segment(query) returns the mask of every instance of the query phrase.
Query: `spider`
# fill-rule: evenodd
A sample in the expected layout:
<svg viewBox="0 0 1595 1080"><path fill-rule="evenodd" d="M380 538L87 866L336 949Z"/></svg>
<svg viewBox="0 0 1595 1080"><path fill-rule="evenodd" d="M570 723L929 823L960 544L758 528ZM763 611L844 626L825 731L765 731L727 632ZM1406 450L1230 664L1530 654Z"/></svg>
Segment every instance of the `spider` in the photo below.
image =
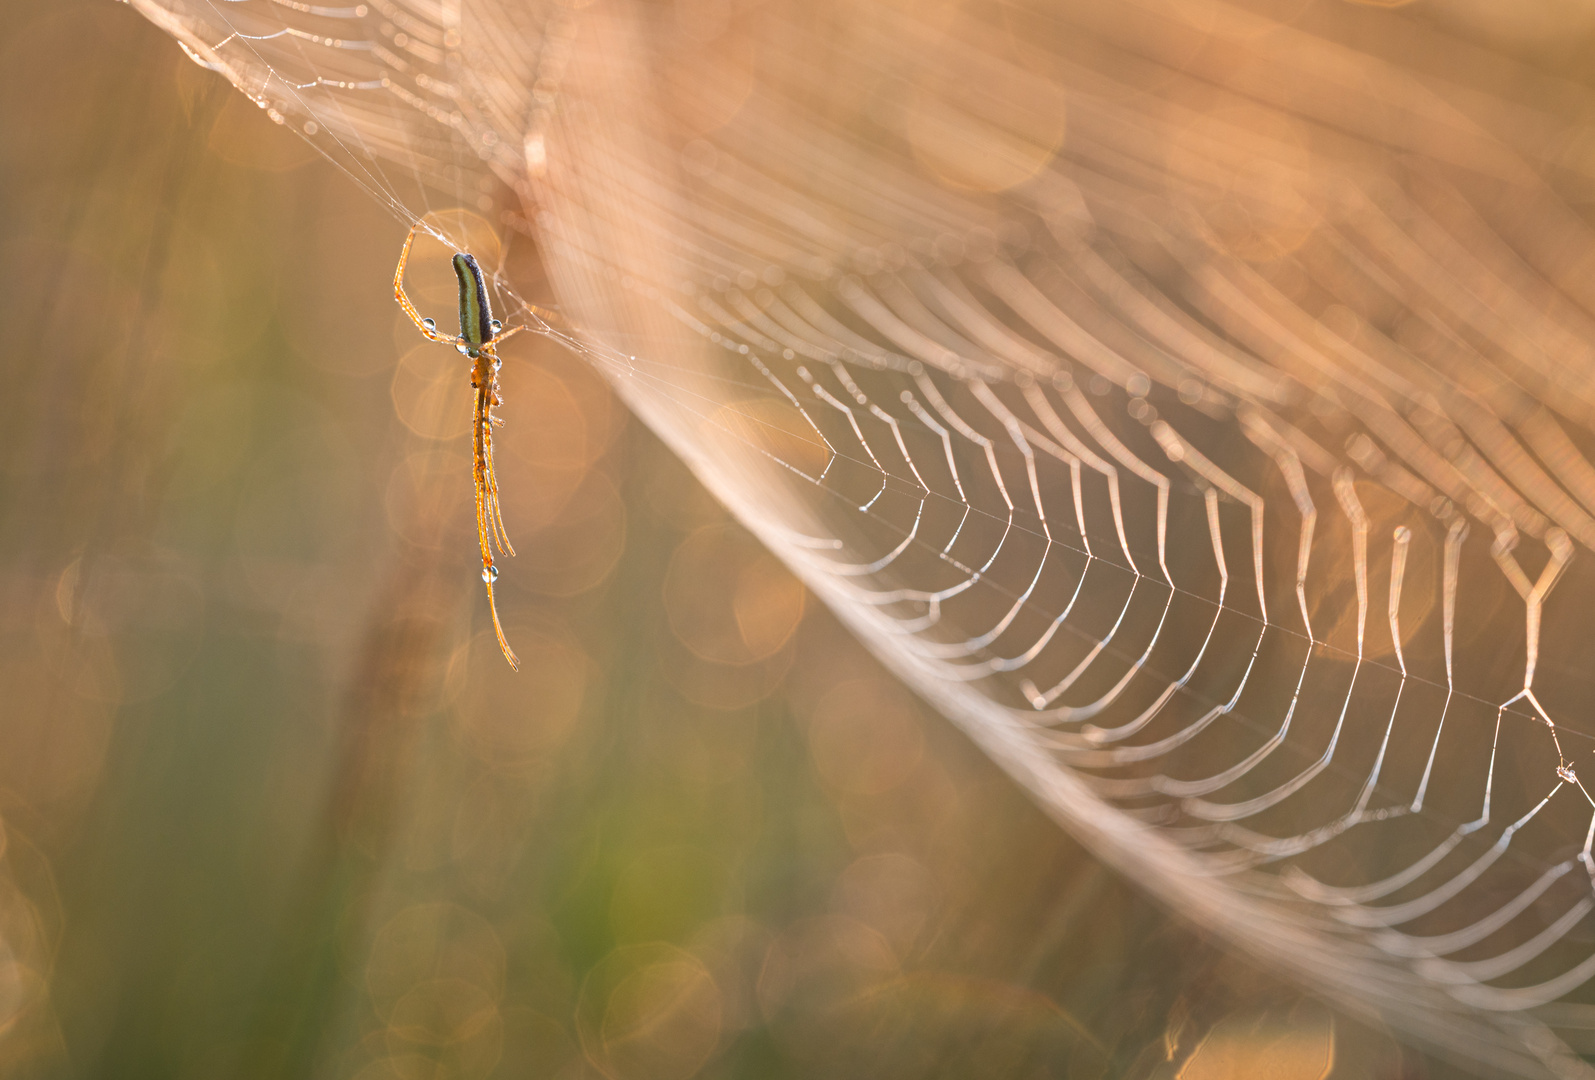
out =
<svg viewBox="0 0 1595 1080"><path fill-rule="evenodd" d="M404 292L403 277L415 235L426 226L418 221L406 238L394 277L395 299L428 340L452 345L472 362L472 385L475 391L473 427L473 469L477 523L483 567L482 573L498 643L511 668L518 670L518 659L507 641L497 615L493 586L499 574L492 555L494 543L503 554L514 555L502 518L492 455L491 427L502 421L491 414L494 407L502 404L497 376L501 366L496 346L526 328L520 325L506 329L492 315L484 278L474 256L458 251L451 260L459 282L459 307L460 335L453 337L438 331L434 319L423 318Z"/></svg>

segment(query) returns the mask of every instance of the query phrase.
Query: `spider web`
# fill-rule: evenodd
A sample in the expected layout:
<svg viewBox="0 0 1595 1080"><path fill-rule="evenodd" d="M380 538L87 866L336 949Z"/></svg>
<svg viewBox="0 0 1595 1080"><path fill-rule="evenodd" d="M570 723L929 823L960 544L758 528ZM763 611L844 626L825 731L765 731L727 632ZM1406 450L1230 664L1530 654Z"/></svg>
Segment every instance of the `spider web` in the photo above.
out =
<svg viewBox="0 0 1595 1080"><path fill-rule="evenodd" d="M1589 1075L1573 1051L1595 1046L1595 801L1579 775L1591 750L1587 611L1595 533L1595 361L1583 171L1571 118L1591 97L1388 12L1313 10L1289 22L1220 2L914 12L889 5L770 5L740 17L706 6L573 6L493 0L373 0L337 7L278 0L129 0L189 51L292 126L405 222L462 193L536 239L565 315L550 321L523 304L521 318L585 354L718 496L899 675L961 727L1068 828L1164 900L1340 1002L1477 1066L1522 1076Z"/></svg>

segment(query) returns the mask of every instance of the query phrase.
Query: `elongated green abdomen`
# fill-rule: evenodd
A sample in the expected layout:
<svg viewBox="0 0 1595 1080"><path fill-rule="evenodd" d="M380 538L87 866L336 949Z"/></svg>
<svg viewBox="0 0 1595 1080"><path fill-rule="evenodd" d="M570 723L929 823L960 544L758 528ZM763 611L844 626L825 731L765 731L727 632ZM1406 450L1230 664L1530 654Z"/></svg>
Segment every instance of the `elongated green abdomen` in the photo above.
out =
<svg viewBox="0 0 1595 1080"><path fill-rule="evenodd" d="M453 263L459 282L459 303L460 333L465 342L474 348L490 342L493 336L490 304L483 276L474 257L467 253L457 253L453 258Z"/></svg>

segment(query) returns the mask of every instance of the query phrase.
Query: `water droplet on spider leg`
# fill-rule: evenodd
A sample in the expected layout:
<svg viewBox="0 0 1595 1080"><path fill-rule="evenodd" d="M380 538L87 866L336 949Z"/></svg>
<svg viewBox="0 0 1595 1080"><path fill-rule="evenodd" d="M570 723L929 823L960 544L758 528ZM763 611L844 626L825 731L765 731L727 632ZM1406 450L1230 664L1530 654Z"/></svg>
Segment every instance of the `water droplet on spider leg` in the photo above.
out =
<svg viewBox="0 0 1595 1080"><path fill-rule="evenodd" d="M481 577L484 583L491 585L497 580L499 573L496 566L489 564L483 568Z"/></svg>
<svg viewBox="0 0 1595 1080"><path fill-rule="evenodd" d="M436 331L436 323L434 319L430 318L424 318L421 323L425 329L429 331Z"/></svg>
<svg viewBox="0 0 1595 1080"><path fill-rule="evenodd" d="M490 325L491 329L495 334L503 329L503 323L497 319L492 319Z"/></svg>

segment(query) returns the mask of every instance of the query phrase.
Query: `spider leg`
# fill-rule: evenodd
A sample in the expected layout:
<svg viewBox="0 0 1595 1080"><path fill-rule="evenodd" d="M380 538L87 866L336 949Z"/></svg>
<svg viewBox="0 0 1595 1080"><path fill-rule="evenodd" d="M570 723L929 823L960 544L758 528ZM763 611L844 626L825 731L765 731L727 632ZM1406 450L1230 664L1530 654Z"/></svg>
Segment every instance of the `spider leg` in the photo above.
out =
<svg viewBox="0 0 1595 1080"><path fill-rule="evenodd" d="M494 336L490 344L494 347L511 337L530 328L523 324L507 327Z"/></svg>
<svg viewBox="0 0 1595 1080"><path fill-rule="evenodd" d="M403 279L407 262L416 233L423 228L423 222L417 222L410 231L404 243L395 273L394 282L395 298L401 307L424 336L433 341L452 345L457 342L458 338L437 331L435 325L429 326L427 322L420 314L408 297L403 286Z"/></svg>
<svg viewBox="0 0 1595 1080"><path fill-rule="evenodd" d="M479 416L474 425L474 435L475 449L473 467L476 515L484 576L491 577L496 573L490 537L491 528L490 523L491 480L485 456L484 441L485 422Z"/></svg>
<svg viewBox="0 0 1595 1080"><path fill-rule="evenodd" d="M492 583L486 585L492 619L497 639L503 654L513 670L519 670L519 660L508 643L503 631L496 609Z"/></svg>
<svg viewBox="0 0 1595 1080"><path fill-rule="evenodd" d="M516 553L509 539L503 522L500 503L497 491L496 478L491 478L490 483L490 507L496 542L502 552L513 557Z"/></svg>
<svg viewBox="0 0 1595 1080"><path fill-rule="evenodd" d="M479 361L475 376L483 393L481 415L484 422L481 437L481 451L486 479L488 515L499 550L511 556L517 554L509 540L503 521L495 468L493 463L491 426L503 422L492 414L492 408L500 402L496 371L500 362L496 354L496 343L521 328L517 328L495 339L481 350L484 363Z"/></svg>
<svg viewBox="0 0 1595 1080"><path fill-rule="evenodd" d="M497 484L492 472L489 433L490 395L492 390L485 380L478 379L473 427L474 451L473 473L479 544L483 562L483 577L486 587L497 640L506 659L514 669L518 670L519 661L507 641L497 614L493 586L498 573L493 560L490 534L494 529L503 530L497 504Z"/></svg>
<svg viewBox="0 0 1595 1080"><path fill-rule="evenodd" d="M490 426L496 419L488 412L482 436L487 492L487 505L495 539L501 551L511 556L517 554L509 540L502 516L496 473L493 463Z"/></svg>

